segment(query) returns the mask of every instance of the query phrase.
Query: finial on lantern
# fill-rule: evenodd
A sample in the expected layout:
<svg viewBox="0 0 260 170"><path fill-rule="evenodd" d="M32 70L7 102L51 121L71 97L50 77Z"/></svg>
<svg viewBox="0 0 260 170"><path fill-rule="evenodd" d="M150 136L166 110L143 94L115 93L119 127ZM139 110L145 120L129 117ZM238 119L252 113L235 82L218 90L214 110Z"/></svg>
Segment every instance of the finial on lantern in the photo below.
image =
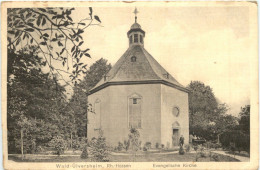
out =
<svg viewBox="0 0 260 170"><path fill-rule="evenodd" d="M133 13L135 14L135 23L137 23L137 13L139 13L139 12L135 6L135 9Z"/></svg>

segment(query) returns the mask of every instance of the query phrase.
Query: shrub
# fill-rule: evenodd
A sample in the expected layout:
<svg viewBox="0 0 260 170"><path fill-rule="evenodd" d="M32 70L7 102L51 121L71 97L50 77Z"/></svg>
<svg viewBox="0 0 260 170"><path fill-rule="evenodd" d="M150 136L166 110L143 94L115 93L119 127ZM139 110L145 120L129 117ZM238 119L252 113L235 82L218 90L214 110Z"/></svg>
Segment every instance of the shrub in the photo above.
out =
<svg viewBox="0 0 260 170"><path fill-rule="evenodd" d="M108 146L107 148L105 137L103 137L102 133L100 133L98 138L93 138L91 142L91 154L93 157L92 156L92 161L99 162L107 162L109 161L108 156Z"/></svg>
<svg viewBox="0 0 260 170"><path fill-rule="evenodd" d="M196 144L194 147L195 152L196 151L198 150L198 146Z"/></svg>
<svg viewBox="0 0 260 170"><path fill-rule="evenodd" d="M139 131L137 129L133 128L131 128L130 131L129 136L128 134L129 138L130 144L133 151L135 152L139 150L140 148L141 141L139 141L140 135Z"/></svg>
<svg viewBox="0 0 260 170"><path fill-rule="evenodd" d="M50 141L49 145L55 149L55 152L54 153L58 155L59 155L63 154L67 146L67 144L66 140L64 140L61 136L57 136L55 137Z"/></svg>
<svg viewBox="0 0 260 170"><path fill-rule="evenodd" d="M134 163L136 159L136 152L141 149L141 141L139 141L140 135L139 131L137 129L133 128L131 128L130 131L129 135L128 135L132 151L133 151L133 159Z"/></svg>
<svg viewBox="0 0 260 170"><path fill-rule="evenodd" d="M164 148L164 144L161 144L161 148L163 149Z"/></svg>
<svg viewBox="0 0 260 170"><path fill-rule="evenodd" d="M220 159L219 156L220 155L214 154L211 156L212 158L215 162L219 162Z"/></svg>
<svg viewBox="0 0 260 170"><path fill-rule="evenodd" d="M184 153L184 150L182 145L179 149L179 153L180 155L184 155L185 151Z"/></svg>
<svg viewBox="0 0 260 170"><path fill-rule="evenodd" d="M147 151L148 150L146 146L144 146L143 149L143 151Z"/></svg>
<svg viewBox="0 0 260 170"><path fill-rule="evenodd" d="M36 151L38 153L44 152L45 150L45 148L41 146L37 146Z"/></svg>
<svg viewBox="0 0 260 170"><path fill-rule="evenodd" d="M191 146L189 145L185 145L185 148L186 152L190 152L191 148Z"/></svg>
<svg viewBox="0 0 260 170"><path fill-rule="evenodd" d="M226 132L221 135L220 136L220 141L223 147L228 148L230 148L230 144L233 143L236 151L245 151L249 153L250 151L250 135L248 134L246 134L238 130L234 130L232 131Z"/></svg>
<svg viewBox="0 0 260 170"><path fill-rule="evenodd" d="M159 149L160 144L157 142L155 146L156 149Z"/></svg>
<svg viewBox="0 0 260 170"><path fill-rule="evenodd" d="M79 156L83 159L87 159L88 157L88 155L87 146L85 145L82 150L81 156Z"/></svg>
<svg viewBox="0 0 260 170"><path fill-rule="evenodd" d="M124 150L122 149L124 148L122 143L120 142L118 142L117 150L120 151Z"/></svg>
<svg viewBox="0 0 260 170"><path fill-rule="evenodd" d="M151 149L151 142L146 142L145 145L146 149Z"/></svg>
<svg viewBox="0 0 260 170"><path fill-rule="evenodd" d="M130 140L124 140L124 148L127 152L130 146Z"/></svg>
<svg viewBox="0 0 260 170"><path fill-rule="evenodd" d="M142 149L141 144L142 146L142 141L139 141L138 147L139 145L139 150L141 150Z"/></svg>
<svg viewBox="0 0 260 170"><path fill-rule="evenodd" d="M221 146L222 148L221 143L216 143L214 147L215 147L215 149L221 148Z"/></svg>
<svg viewBox="0 0 260 170"><path fill-rule="evenodd" d="M199 149L199 153L197 153L201 156L199 157L207 157L207 155L205 151L205 148L203 146L199 146L198 151Z"/></svg>
<svg viewBox="0 0 260 170"><path fill-rule="evenodd" d="M205 151L200 151L199 153L201 157L207 157L207 155Z"/></svg>

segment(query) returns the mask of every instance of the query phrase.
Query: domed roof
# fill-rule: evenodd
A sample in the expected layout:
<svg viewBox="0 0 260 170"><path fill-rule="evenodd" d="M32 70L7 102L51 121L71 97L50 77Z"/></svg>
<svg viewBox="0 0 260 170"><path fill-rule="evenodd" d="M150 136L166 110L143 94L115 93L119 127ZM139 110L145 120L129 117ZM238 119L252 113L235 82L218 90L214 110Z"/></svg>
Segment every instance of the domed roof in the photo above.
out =
<svg viewBox="0 0 260 170"><path fill-rule="evenodd" d="M131 27L131 29L135 29L140 28L141 30L141 28L140 24L136 23L134 23Z"/></svg>

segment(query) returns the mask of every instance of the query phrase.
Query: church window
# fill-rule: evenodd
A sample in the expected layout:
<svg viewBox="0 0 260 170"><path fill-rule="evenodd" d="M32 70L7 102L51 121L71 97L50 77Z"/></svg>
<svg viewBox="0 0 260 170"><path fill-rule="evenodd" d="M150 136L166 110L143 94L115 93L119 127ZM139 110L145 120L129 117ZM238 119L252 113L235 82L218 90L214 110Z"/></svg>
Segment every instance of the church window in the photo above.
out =
<svg viewBox="0 0 260 170"><path fill-rule="evenodd" d="M134 56L131 57L131 62L136 62L136 57Z"/></svg>
<svg viewBox="0 0 260 170"><path fill-rule="evenodd" d="M128 120L129 128L141 128L141 97L135 94L129 98L127 99L129 100L128 103L129 103L128 108L129 106L128 111Z"/></svg>
<svg viewBox="0 0 260 170"><path fill-rule="evenodd" d="M130 45L132 42L132 34L129 39L130 41Z"/></svg>
<svg viewBox="0 0 260 170"><path fill-rule="evenodd" d="M144 36L140 35L140 43L144 44L143 43L143 37Z"/></svg>
<svg viewBox="0 0 260 170"><path fill-rule="evenodd" d="M134 34L134 43L138 43L138 34Z"/></svg>
<svg viewBox="0 0 260 170"><path fill-rule="evenodd" d="M172 114L177 117L179 116L180 111L178 107L173 107Z"/></svg>

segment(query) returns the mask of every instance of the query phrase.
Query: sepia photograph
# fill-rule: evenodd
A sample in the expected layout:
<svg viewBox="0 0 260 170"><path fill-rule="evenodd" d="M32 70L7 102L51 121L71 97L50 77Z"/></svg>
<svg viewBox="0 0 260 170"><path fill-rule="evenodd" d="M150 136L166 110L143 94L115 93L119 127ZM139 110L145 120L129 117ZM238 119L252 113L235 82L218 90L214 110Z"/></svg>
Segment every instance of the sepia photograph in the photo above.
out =
<svg viewBox="0 0 260 170"><path fill-rule="evenodd" d="M259 160L258 145L258 114L258 47L257 2L147 2L133 2L3 2L1 6L2 44L2 95L3 165L5 169L179 169L257 169Z"/></svg>

